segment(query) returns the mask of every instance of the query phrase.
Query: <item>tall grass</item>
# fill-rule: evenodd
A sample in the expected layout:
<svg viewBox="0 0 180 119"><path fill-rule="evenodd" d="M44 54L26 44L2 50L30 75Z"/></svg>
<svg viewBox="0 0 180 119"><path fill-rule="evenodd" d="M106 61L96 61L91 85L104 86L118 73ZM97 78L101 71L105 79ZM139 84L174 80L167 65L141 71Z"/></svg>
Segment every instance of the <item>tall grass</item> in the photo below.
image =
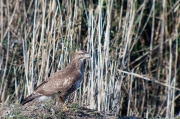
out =
<svg viewBox="0 0 180 119"><path fill-rule="evenodd" d="M179 67L180 39L180 18L179 1L156 0L148 1L149 0L140 1L126 0L128 1L108 0L90 1L80 0L61 1L55 0L31 0L21 1L17 0L13 1L9 0L5 1L1 0L0 11L1 26L0 59L0 92L1 102L6 103L19 102L33 91L35 87L45 80L53 73L65 67L71 60L73 53L77 50L84 49L91 53L91 57L86 63L85 76L80 88L69 98L68 102L78 102L79 105L107 113L113 113L117 115L123 115L143 117L149 118L162 116L171 118L178 114L180 83Z"/></svg>

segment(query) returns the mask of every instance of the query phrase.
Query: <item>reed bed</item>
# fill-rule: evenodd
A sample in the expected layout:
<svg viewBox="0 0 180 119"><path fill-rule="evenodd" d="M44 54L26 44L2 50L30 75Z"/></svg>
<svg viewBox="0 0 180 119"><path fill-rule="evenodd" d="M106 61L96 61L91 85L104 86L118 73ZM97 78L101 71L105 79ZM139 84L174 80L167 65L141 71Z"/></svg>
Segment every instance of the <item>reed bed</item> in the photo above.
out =
<svg viewBox="0 0 180 119"><path fill-rule="evenodd" d="M68 102L80 104L78 106L86 107L107 113L112 113L115 115L124 115L150 118L153 117L163 117L172 118L179 114L180 98L180 59L179 55L180 51L180 9L179 7L180 1L166 0L146 0L142 1L124 0L91 0L87 1L83 0L70 0L66 1L50 0L1 0L0 13L1 32L0 51L0 95L2 103L18 103L33 91L35 87L45 80L53 73L65 67L71 60L73 54L76 50L85 49L91 54L91 58L86 63L85 76L80 88L68 98Z"/></svg>

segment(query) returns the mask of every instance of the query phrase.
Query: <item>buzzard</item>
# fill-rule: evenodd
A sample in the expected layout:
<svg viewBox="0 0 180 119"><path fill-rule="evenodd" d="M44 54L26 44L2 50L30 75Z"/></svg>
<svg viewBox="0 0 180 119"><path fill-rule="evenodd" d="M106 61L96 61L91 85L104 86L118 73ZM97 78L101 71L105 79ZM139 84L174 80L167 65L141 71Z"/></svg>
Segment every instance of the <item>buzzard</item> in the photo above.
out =
<svg viewBox="0 0 180 119"><path fill-rule="evenodd" d="M38 102L43 101L52 97L55 93L59 93L59 102L64 103L68 96L78 88L79 88L81 80L83 79L84 73L84 60L90 57L89 53L83 50L79 50L81 51L77 51L72 59L72 61L63 69L54 73L48 79L43 82L35 89L33 93L23 100L21 103L23 105L29 102L34 101Z"/></svg>

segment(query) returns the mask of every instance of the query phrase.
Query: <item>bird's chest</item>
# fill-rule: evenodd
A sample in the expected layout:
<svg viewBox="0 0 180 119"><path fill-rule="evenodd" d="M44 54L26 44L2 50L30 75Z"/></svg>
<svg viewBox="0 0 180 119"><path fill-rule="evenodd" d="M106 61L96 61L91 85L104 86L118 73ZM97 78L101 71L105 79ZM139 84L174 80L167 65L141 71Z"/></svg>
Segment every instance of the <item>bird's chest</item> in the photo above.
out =
<svg viewBox="0 0 180 119"><path fill-rule="evenodd" d="M76 80L75 87L76 89L80 87L81 82L84 76L84 65L83 63L79 71L81 74L81 76L77 82Z"/></svg>
<svg viewBox="0 0 180 119"><path fill-rule="evenodd" d="M79 88L80 86L81 80L83 79L78 80L75 84L75 89Z"/></svg>

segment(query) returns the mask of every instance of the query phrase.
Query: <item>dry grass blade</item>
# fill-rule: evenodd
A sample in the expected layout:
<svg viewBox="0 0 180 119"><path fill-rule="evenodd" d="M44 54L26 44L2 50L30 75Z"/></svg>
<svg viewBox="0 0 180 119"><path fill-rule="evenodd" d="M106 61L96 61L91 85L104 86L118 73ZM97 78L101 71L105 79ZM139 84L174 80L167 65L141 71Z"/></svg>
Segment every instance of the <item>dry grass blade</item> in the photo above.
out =
<svg viewBox="0 0 180 119"><path fill-rule="evenodd" d="M155 117L161 117L172 118L179 114L179 105L180 77L179 62L180 47L179 43L180 39L179 31L180 27L179 4L180 0L175 1L171 0L148 1L116 0L83 1L73 0L68 1L28 0L24 1L20 0L10 1L5 1L1 0L0 9L0 33L1 37L0 46L0 98L2 103L20 102L25 97L33 91L40 83L48 78L52 74L57 71L62 69L71 61L73 53L78 50L83 49L87 50L92 56L85 64L85 72L84 79L79 89L70 96L67 101L69 103L76 103L80 106L89 108L104 112L122 116L133 116L150 118Z"/></svg>

